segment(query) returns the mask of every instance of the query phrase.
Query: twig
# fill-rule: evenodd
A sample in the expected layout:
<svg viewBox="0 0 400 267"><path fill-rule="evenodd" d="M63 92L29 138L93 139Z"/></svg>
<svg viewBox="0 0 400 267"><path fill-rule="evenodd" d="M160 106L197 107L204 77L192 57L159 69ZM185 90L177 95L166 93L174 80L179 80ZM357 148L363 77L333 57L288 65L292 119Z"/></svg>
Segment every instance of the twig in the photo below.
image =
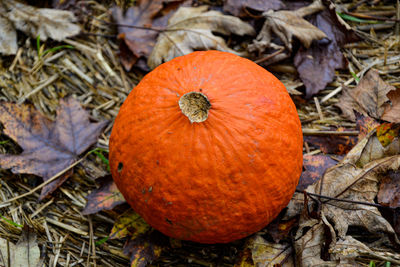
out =
<svg viewBox="0 0 400 267"><path fill-rule="evenodd" d="M60 177L58 176L60 176L80 163L84 160L89 153L89 151L86 155L66 168L56 174L48 180L44 182L38 186L29 191L28 192L5 201L0 203L0 205L20 199L30 195L34 193L38 190L42 188L48 184L54 181Z"/></svg>
<svg viewBox="0 0 400 267"><path fill-rule="evenodd" d="M303 129L303 135L308 136L332 136L330 135L339 136L358 136L359 132L360 131L322 131L311 129Z"/></svg>
<svg viewBox="0 0 400 267"><path fill-rule="evenodd" d="M389 206L385 206L378 204L352 200L340 199L323 195L312 193L305 191L300 190L296 190L296 192L300 193L304 193L308 195L322 198L330 200L334 200L336 201L349 203L358 204L369 206L394 210L396 209Z"/></svg>

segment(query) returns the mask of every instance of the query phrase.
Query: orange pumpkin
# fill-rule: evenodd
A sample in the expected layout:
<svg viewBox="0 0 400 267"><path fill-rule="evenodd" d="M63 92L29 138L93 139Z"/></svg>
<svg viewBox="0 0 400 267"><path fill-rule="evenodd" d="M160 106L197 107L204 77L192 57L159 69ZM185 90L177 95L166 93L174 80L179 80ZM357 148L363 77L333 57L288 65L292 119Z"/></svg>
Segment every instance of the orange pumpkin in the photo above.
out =
<svg viewBox="0 0 400 267"><path fill-rule="evenodd" d="M214 51L192 53L179 57L161 65L145 76L129 95L120 110L115 122L110 139L110 167L115 183L129 204L154 228L171 237L205 243L224 243L245 237L261 229L274 219L288 203L294 193L302 168L302 131L296 108L282 83L270 73L253 62L230 53Z"/></svg>

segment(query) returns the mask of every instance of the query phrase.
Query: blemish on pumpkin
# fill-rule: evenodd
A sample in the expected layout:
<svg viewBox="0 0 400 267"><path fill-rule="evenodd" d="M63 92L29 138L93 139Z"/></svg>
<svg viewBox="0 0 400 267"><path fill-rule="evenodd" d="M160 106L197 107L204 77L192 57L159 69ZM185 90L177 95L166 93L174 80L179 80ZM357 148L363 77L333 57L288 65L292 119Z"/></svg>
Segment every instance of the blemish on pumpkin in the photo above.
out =
<svg viewBox="0 0 400 267"><path fill-rule="evenodd" d="M172 221L167 218L165 218L165 221L171 225L173 225Z"/></svg>
<svg viewBox="0 0 400 267"><path fill-rule="evenodd" d="M153 189L151 185L148 190L148 192L150 192L151 193Z"/></svg>
<svg viewBox="0 0 400 267"><path fill-rule="evenodd" d="M121 162L119 162L118 165L117 170L119 173L122 172L123 167L123 163Z"/></svg>

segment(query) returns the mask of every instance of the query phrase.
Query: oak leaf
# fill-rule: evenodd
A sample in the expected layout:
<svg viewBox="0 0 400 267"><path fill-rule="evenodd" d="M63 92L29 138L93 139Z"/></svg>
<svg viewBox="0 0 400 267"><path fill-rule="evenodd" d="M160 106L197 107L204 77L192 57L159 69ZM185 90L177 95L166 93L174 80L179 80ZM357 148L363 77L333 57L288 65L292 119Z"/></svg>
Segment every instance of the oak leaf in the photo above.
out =
<svg viewBox="0 0 400 267"><path fill-rule="evenodd" d="M176 57L188 54L196 50L208 50L212 49L240 54L234 50L230 49L223 38L215 35L214 33L219 33L223 35L235 34L240 36L247 35L254 35L255 32L252 26L233 16L224 15L220 12L212 10L207 12L209 6L202 6L198 7L180 7L168 21L168 25L166 30L159 34L156 44L148 60L148 64L150 68L154 68L160 64L168 61Z"/></svg>
<svg viewBox="0 0 400 267"><path fill-rule="evenodd" d="M95 123L90 123L88 113L81 107L78 101L71 97L60 100L60 105L57 111L57 116L56 121L52 121L34 109L33 105L25 104L19 105L7 102L0 102L0 122L5 126L4 133L17 142L23 150L22 154L16 155L4 154L0 156L0 168L10 169L14 173L25 173L34 174L42 177L46 181L75 162L80 154L87 150L90 146L96 142L102 130L108 122L104 121ZM72 174L72 170L62 175L61 177L43 187L39 200L41 200L46 197L56 189Z"/></svg>

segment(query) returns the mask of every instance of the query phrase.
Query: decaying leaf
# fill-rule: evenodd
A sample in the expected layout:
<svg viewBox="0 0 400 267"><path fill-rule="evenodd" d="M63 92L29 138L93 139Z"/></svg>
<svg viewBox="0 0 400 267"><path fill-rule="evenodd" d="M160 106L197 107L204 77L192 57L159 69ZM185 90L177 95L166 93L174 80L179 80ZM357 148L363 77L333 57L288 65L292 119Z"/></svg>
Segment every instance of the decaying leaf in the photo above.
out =
<svg viewBox="0 0 400 267"><path fill-rule="evenodd" d="M249 51L257 51L261 53L272 46L273 33L281 39L287 49L290 51L292 50L292 39L294 35L305 47L309 48L313 40L320 40L327 37L325 33L304 19L303 17L320 11L324 9L324 5L318 0L308 6L292 11L277 11L269 10L262 15L266 18L264 25L253 44L249 46Z"/></svg>
<svg viewBox="0 0 400 267"><path fill-rule="evenodd" d="M158 231L152 231L148 233L148 234L136 237L132 239L128 239L123 248L125 254L130 255L131 267L143 267L147 266L153 261L160 257L164 247L162 243L166 237L161 235Z"/></svg>
<svg viewBox="0 0 400 267"><path fill-rule="evenodd" d="M145 222L143 218L131 209L129 209L120 216L117 219L111 231L110 235L109 235L111 239L118 238L123 238L129 235L131 239L134 239L141 235L142 235L150 231L152 227Z"/></svg>
<svg viewBox="0 0 400 267"><path fill-rule="evenodd" d="M327 169L335 165L336 165L337 161L333 160L330 156L324 155L305 155L303 158L303 168L304 170L301 175L299 183L296 189L302 191L306 189L310 185L316 182L321 179Z"/></svg>
<svg viewBox="0 0 400 267"><path fill-rule="evenodd" d="M300 224L295 243L297 256L303 266L312 266L346 264L353 264L356 256L368 256L377 259L383 255L380 249L375 247L379 239L383 243L389 235L394 243L399 243L393 228L375 206L362 205L357 202L373 203L378 193L379 184L384 176L382 174L399 169L400 165L400 148L398 144L387 150L382 150L382 146L377 139L376 131L372 131L353 148L339 164L329 169L319 181L307 187L306 192L318 194L334 198L357 201L353 203L321 199L319 213L319 218L310 219L308 212L304 210L300 219ZM349 232L349 227L359 227L375 236L375 245L360 241L351 236ZM288 209L296 209L295 205L304 205L303 195L296 193ZM309 200L308 210L313 210L314 201ZM376 149L382 152L371 153ZM389 253L391 249L385 248Z"/></svg>
<svg viewBox="0 0 400 267"><path fill-rule="evenodd" d="M327 9L310 18L310 22L324 32L329 40L328 43L325 39L318 42L315 42L308 48L301 47L297 52L294 58L294 63L299 73L300 78L304 82L306 89L306 97L308 98L325 88L327 84L333 80L336 69L342 69L346 67L346 61L340 49L345 44L357 40L355 33L340 22L335 10L334 6L330 5Z"/></svg>
<svg viewBox="0 0 400 267"><path fill-rule="evenodd" d="M101 185L98 189L94 190L87 197L87 203L82 213L86 215L89 214L93 214L98 212L102 210L111 210L116 206L126 202L124 198L118 189L116 185L110 176L106 176L102 181L100 181Z"/></svg>
<svg viewBox="0 0 400 267"><path fill-rule="evenodd" d="M394 208L396 208L400 207L400 174L399 170L395 171L389 171L381 181L381 182L379 190L377 197L378 197L378 203L382 205L387 206Z"/></svg>
<svg viewBox="0 0 400 267"><path fill-rule="evenodd" d="M118 38L124 41L120 45L121 61L126 70L130 70L140 57L148 57L156 43L156 39L160 31L164 29L167 25L167 21L174 10L173 8L166 8L165 3L170 2L180 3L182 0L171 1L161 0L150 1L146 0L137 1L137 5L129 8L124 15L121 9L117 7L112 9L113 18L119 23L118 30L119 34ZM167 10L161 16L160 14L163 10Z"/></svg>
<svg viewBox="0 0 400 267"><path fill-rule="evenodd" d="M355 120L354 109L365 116L369 116L376 119L381 119L386 109L390 106L389 103L388 93L395 90L395 87L389 85L381 79L377 70L371 69L360 81L358 85L353 89L345 89L337 105L342 111L344 116L345 116L352 120Z"/></svg>
<svg viewBox="0 0 400 267"><path fill-rule="evenodd" d="M30 228L24 227L20 238L16 245L4 239L0 238L0 266L9 266L8 263L13 267L35 267L39 265L40 259L40 250L36 238L36 233Z"/></svg>
<svg viewBox="0 0 400 267"><path fill-rule="evenodd" d="M377 132L377 137L383 147L387 147L389 145L394 141L396 137L399 137L400 124L388 123L383 123L376 128Z"/></svg>
<svg viewBox="0 0 400 267"><path fill-rule="evenodd" d="M264 267L283 266L287 266L289 267L294 266L292 254L293 250L291 245L287 243L274 243L266 240L258 234L256 234L248 239L246 245L245 250L248 253L243 253L242 257L240 258L239 262L236 266L251 266Z"/></svg>
<svg viewBox="0 0 400 267"><path fill-rule="evenodd" d="M352 147L356 144L357 140L357 136L347 136L343 135L343 136L332 135L330 136L305 136L304 141L317 147L325 154L330 154L343 155L350 151ZM340 132L346 132L346 128L341 127L332 130Z"/></svg>
<svg viewBox="0 0 400 267"><path fill-rule="evenodd" d="M62 10L43 8L38 8L15 1L7 0L3 0L2 4L7 12L1 14L3 18L8 19L16 30L20 30L35 39L39 34L41 40L44 41L50 38L59 41L61 41L68 37L74 36L80 32L80 28L78 25L74 24L75 18L72 12Z"/></svg>
<svg viewBox="0 0 400 267"><path fill-rule="evenodd" d="M378 126L380 125L379 122L372 118L367 116L362 115L362 114L355 111L356 123L356 128L359 132L358 136L358 140L360 140L364 139L367 134L372 131Z"/></svg>
<svg viewBox="0 0 400 267"><path fill-rule="evenodd" d="M184 55L192 52L195 50L208 50L212 49L240 54L228 47L224 39L213 34L216 32L225 35L234 34L242 36L245 35L254 35L255 31L250 25L233 16L224 15L217 11L207 11L209 6L201 6L199 7L180 7L173 16L169 19L167 29L158 36L157 42L148 60L148 64L150 68L154 68L160 64L168 61L175 57Z"/></svg>
<svg viewBox="0 0 400 267"><path fill-rule="evenodd" d="M87 113L73 97L60 100L60 106L57 112L57 120L54 122L45 117L28 104L24 104L20 106L13 103L5 102L0 102L0 122L5 126L4 133L17 142L22 147L23 151L20 155L0 154L0 168L11 169L13 173L25 173L34 174L42 177L46 181L76 161L78 156L86 150L97 141L99 135L107 122L90 123ZM58 179L48 184L43 188L39 200L45 198L59 186L71 175L71 171L63 175Z"/></svg>
<svg viewBox="0 0 400 267"><path fill-rule="evenodd" d="M387 95L388 99L389 97L390 103L385 108L384 112L381 118L381 119L385 120L389 122L400 123L400 89L390 91Z"/></svg>
<svg viewBox="0 0 400 267"><path fill-rule="evenodd" d="M1 32L0 37L0 54L7 55L12 55L16 54L18 49L17 40L17 34L15 29L12 23L6 18L1 15L6 13L6 11L2 5L0 3L0 28Z"/></svg>
<svg viewBox="0 0 400 267"><path fill-rule="evenodd" d="M244 10L248 9L255 10L255 11L264 12L270 10L279 10L285 8L285 4L280 0L271 0L267 1L261 0L227 0L224 4L224 11L230 13L235 16L243 17L248 16L249 13Z"/></svg>

